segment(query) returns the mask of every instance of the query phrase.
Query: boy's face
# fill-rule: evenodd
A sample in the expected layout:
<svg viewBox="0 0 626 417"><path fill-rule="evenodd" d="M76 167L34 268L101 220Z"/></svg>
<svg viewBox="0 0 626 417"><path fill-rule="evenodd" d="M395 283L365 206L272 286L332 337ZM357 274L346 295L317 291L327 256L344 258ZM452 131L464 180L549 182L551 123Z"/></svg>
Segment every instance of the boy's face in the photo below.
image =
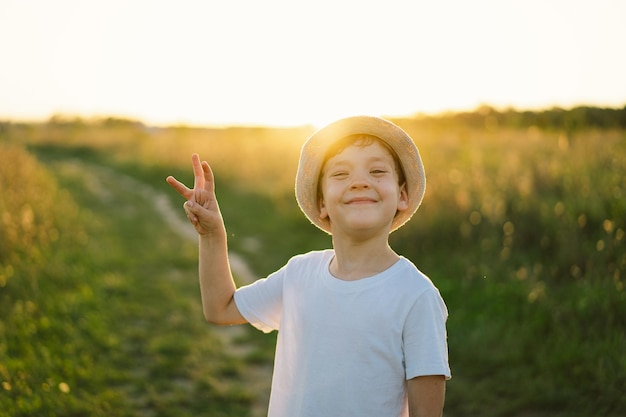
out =
<svg viewBox="0 0 626 417"><path fill-rule="evenodd" d="M321 177L320 217L330 219L333 236L340 232L351 234L369 230L388 233L396 212L408 209L408 197L404 185L399 185L393 157L387 149L377 142L362 146L358 144L349 146L328 160L324 166Z"/></svg>

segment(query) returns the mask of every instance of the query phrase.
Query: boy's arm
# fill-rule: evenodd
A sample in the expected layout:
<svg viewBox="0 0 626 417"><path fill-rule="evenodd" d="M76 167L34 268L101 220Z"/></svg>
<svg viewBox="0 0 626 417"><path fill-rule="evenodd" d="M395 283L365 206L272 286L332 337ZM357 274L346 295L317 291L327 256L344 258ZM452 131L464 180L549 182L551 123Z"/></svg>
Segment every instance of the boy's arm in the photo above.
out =
<svg viewBox="0 0 626 417"><path fill-rule="evenodd" d="M247 322L240 313L234 301L234 293L236 288L229 265L225 230L225 232L199 236L199 275L203 312L206 320L212 323L225 325L242 324Z"/></svg>
<svg viewBox="0 0 626 417"><path fill-rule="evenodd" d="M187 200L184 206L187 216L199 235L199 276L204 316L207 321L218 324L238 324L246 322L235 305L234 298L235 286L231 272L228 258L226 232L214 191L214 176L207 162L200 162L199 156L195 153L192 157L192 163L194 175L194 188L190 189L170 175L166 181L182 196Z"/></svg>
<svg viewBox="0 0 626 417"><path fill-rule="evenodd" d="M445 384L446 386L445 376L441 375L432 375L430 376L422 376L410 379L408 382L408 393L409 411L410 417L442 417L445 398Z"/></svg>

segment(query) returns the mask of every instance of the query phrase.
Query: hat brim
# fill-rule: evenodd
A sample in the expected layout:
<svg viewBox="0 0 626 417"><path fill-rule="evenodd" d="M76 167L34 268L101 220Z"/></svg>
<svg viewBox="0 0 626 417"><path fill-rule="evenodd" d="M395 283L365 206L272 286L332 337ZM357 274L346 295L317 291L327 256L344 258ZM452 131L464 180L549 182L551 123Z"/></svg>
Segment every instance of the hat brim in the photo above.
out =
<svg viewBox="0 0 626 417"><path fill-rule="evenodd" d="M381 118L369 116L356 116L338 120L322 128L309 137L301 149L295 187L296 199L301 209L309 220L320 229L332 235L330 220L326 218L320 218L320 209L318 199L318 183L326 152L330 145L339 139L353 134L365 134L377 137L385 142L395 151L404 172L408 199L408 209L398 212L393 220L390 232L394 231L403 225L410 219L421 204L425 191L426 182L425 173L419 152L413 140L403 129L387 120Z"/></svg>

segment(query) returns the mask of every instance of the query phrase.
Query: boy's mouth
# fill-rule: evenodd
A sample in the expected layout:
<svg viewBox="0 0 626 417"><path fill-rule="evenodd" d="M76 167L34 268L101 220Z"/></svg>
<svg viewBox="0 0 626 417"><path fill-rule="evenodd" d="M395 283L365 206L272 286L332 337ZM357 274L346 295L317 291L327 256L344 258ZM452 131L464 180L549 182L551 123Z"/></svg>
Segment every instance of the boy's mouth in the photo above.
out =
<svg viewBox="0 0 626 417"><path fill-rule="evenodd" d="M367 197L355 197L346 201L346 204L363 204L374 203L377 201L373 198Z"/></svg>

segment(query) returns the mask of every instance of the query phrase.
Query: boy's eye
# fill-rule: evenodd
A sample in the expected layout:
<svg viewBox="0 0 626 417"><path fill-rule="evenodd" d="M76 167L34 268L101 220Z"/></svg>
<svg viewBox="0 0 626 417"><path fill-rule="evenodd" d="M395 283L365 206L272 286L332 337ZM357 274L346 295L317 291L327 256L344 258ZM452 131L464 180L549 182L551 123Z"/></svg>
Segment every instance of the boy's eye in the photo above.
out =
<svg viewBox="0 0 626 417"><path fill-rule="evenodd" d="M383 169L372 169L370 172L373 174L384 174L388 172L387 170Z"/></svg>
<svg viewBox="0 0 626 417"><path fill-rule="evenodd" d="M343 171L336 171L338 172L331 173L331 175L330 176L334 178L347 176L348 174L347 172Z"/></svg>

